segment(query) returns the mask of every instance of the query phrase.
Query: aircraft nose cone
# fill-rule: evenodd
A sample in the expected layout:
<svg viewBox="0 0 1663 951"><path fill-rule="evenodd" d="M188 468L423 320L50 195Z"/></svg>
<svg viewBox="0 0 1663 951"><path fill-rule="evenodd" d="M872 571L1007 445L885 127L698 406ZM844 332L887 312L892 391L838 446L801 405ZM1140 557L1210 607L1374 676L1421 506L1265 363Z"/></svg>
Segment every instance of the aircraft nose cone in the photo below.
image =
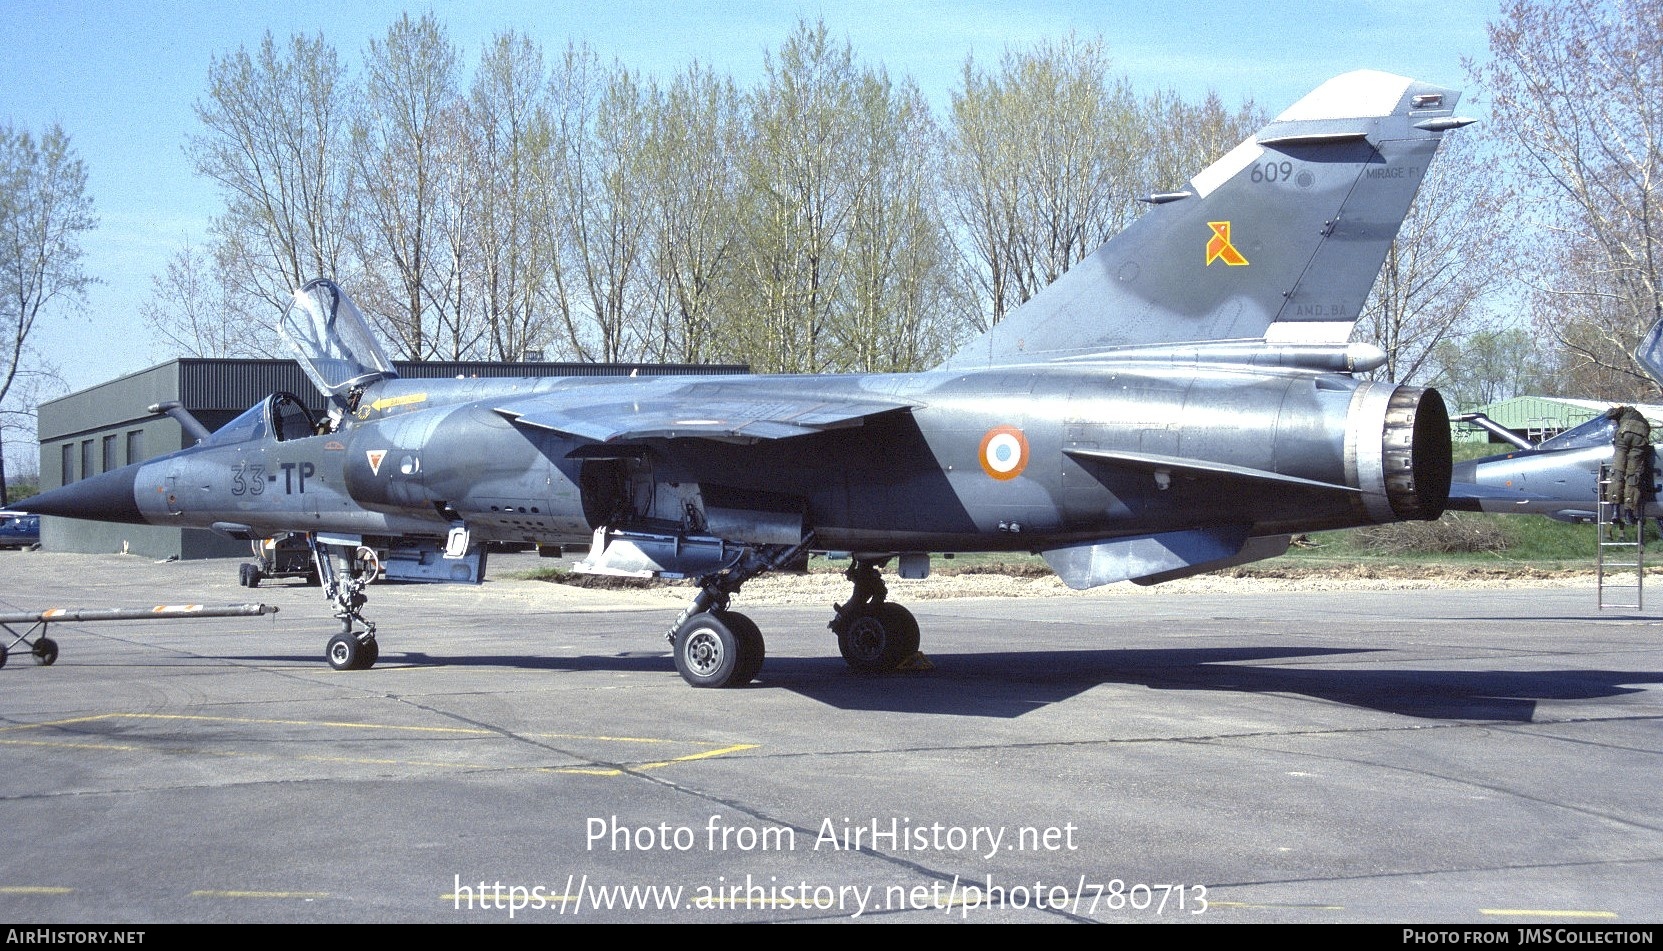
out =
<svg viewBox="0 0 1663 951"><path fill-rule="evenodd" d="M133 465L101 474L51 490L15 504L13 508L31 513L94 520L143 524L147 522L137 506L134 489L139 466Z"/></svg>

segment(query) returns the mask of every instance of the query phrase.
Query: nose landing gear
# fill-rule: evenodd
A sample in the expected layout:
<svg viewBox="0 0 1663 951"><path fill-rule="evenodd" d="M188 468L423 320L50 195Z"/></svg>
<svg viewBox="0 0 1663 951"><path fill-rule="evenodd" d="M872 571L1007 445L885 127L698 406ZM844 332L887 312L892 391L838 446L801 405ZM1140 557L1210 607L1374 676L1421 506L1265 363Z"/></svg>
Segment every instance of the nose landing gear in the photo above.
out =
<svg viewBox="0 0 1663 951"><path fill-rule="evenodd" d="M349 554L348 569L344 576L336 572L333 559L326 544L315 535L308 535L308 541L324 595L333 601L335 607L334 616L342 622L342 632L331 638L326 646L326 660L334 670L368 670L378 661L380 652L374 623L364 618L362 610L368 599L363 590L380 572L379 560L374 550L361 546ZM362 625L362 630L355 631L355 625Z"/></svg>

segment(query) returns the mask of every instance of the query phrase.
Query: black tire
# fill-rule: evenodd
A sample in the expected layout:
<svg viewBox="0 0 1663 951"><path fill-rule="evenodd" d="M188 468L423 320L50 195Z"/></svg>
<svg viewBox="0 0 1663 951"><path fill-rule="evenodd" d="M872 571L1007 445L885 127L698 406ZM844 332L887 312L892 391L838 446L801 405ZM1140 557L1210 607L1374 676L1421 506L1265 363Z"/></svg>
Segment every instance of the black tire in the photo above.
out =
<svg viewBox="0 0 1663 951"><path fill-rule="evenodd" d="M258 586L261 576L260 568L247 562L240 566L239 575L239 582L243 587L254 588Z"/></svg>
<svg viewBox="0 0 1663 951"><path fill-rule="evenodd" d="M743 685L753 681L763 666L766 654L765 641L759 628L748 616L734 612L723 612L722 616L740 639L742 665L736 674L736 685Z"/></svg>
<svg viewBox="0 0 1663 951"><path fill-rule="evenodd" d="M4 667L7 659L8 653L4 646L0 646L0 668Z"/></svg>
<svg viewBox="0 0 1663 951"><path fill-rule="evenodd" d="M36 640L33 646L32 653L37 663L42 666L51 666L59 656L59 646L53 639L42 636Z"/></svg>
<svg viewBox="0 0 1663 951"><path fill-rule="evenodd" d="M919 628L911 613L899 605L886 602L856 614L838 633L839 649L846 662L856 671L871 673L891 671L918 650L920 639Z"/></svg>
<svg viewBox="0 0 1663 951"><path fill-rule="evenodd" d="M372 637L360 643L362 655L357 669L365 670L370 669L378 662L380 653L378 641Z"/></svg>
<svg viewBox="0 0 1663 951"><path fill-rule="evenodd" d="M362 644L354 635L342 633L331 637L326 648L326 659L334 670L360 670L359 665L365 652Z"/></svg>
<svg viewBox="0 0 1663 951"><path fill-rule="evenodd" d="M761 665L752 647L759 646L760 634L754 644L750 638L747 627L754 628L746 618L736 622L730 612L709 612L697 614L687 619L678 630L674 648L674 658L678 672L691 686L718 688L743 686ZM742 635L735 628L748 631Z"/></svg>
<svg viewBox="0 0 1663 951"><path fill-rule="evenodd" d="M903 662L919 650L921 639L920 627L914 615L902 605L892 602L885 602L878 607L879 615L884 618L886 626L896 631L896 664Z"/></svg>

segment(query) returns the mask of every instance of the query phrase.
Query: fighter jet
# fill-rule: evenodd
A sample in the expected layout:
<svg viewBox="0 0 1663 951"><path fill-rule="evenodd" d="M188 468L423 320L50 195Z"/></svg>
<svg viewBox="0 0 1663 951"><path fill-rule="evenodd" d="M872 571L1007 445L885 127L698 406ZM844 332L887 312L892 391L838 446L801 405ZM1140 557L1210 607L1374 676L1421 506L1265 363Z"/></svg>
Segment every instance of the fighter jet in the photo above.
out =
<svg viewBox="0 0 1663 951"><path fill-rule="evenodd" d="M275 394L191 448L42 493L22 508L51 515L208 528L233 537L309 532L342 628L325 650L334 668L368 668L380 654L373 624L362 619L364 570L332 571L328 552L366 554L396 538L464 559L484 541L589 547L580 571L696 580L697 592L668 635L677 669L692 686L729 687L751 682L765 662L762 632L730 603L747 580L818 554L847 555L852 592L829 623L845 661L861 672L894 669L919 649L918 622L889 596L879 570L894 561L902 578L926 575L933 552L1037 552L1076 589L1127 580L1150 584L1282 554L1292 533L1439 517L1450 489L1449 418L1438 392L1359 378L1385 360L1378 348L1346 341L1443 134L1472 121L1454 115L1459 92L1367 70L1327 81L1179 189L1150 195L1146 214L992 329L928 372L870 375L400 380L347 294L324 279L299 289L281 327L329 406L318 420L291 394Z"/></svg>
<svg viewBox="0 0 1663 951"><path fill-rule="evenodd" d="M1478 414L1466 414L1456 418L1488 430L1514 446L1515 450L1454 464L1449 509L1500 514L1539 514L1561 521L1579 524L1598 520L1601 467L1612 462L1619 421L1608 414L1598 416L1539 443L1533 443ZM1663 388L1663 317L1643 336L1635 352L1636 361L1657 384ZM1663 505L1658 501L1656 484L1650 484L1647 500L1627 514L1635 519L1663 518ZM1643 451L1650 459L1648 473L1653 483L1658 472L1655 447Z"/></svg>
<svg viewBox="0 0 1663 951"><path fill-rule="evenodd" d="M1617 421L1604 413L1537 444L1518 438L1515 450L1455 464L1448 509L1496 514L1535 514L1570 523L1587 523L1597 521L1600 495L1599 483L1601 467L1612 462ZM1637 516L1663 518L1663 506L1656 500L1654 487L1652 499ZM1652 469L1656 471L1654 449Z"/></svg>

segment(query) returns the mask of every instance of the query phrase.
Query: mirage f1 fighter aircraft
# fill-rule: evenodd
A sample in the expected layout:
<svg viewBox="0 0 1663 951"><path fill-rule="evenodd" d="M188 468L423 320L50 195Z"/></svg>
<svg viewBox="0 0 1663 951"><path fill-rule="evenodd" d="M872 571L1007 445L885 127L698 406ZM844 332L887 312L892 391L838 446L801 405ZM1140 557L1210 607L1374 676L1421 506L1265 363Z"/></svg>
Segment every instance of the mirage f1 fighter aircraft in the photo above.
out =
<svg viewBox="0 0 1663 951"><path fill-rule="evenodd" d="M1599 520L1601 468L1613 462L1621 424L1618 416L1607 412L1536 444L1475 413L1457 417L1485 429L1518 448L1501 454L1455 463L1449 509L1505 514L1541 514L1559 521L1580 523ZM1660 470L1650 435L1641 437L1642 465L1636 466L1636 477L1645 484L1637 499L1605 514L1620 521L1663 520L1663 503L1659 500L1655 479ZM1663 318L1659 318L1642 338L1634 353L1637 362L1658 386L1663 388Z"/></svg>
<svg viewBox="0 0 1663 951"><path fill-rule="evenodd" d="M328 550L418 540L458 558L487 540L590 547L580 571L696 579L697 593L669 635L677 670L695 687L747 684L764 664L762 633L729 603L747 580L819 552L849 555L852 593L830 622L846 662L862 671L893 669L920 645L915 618L888 597L879 569L895 561L902 577L922 577L934 552L1036 551L1076 589L1129 580L1150 584L1282 554L1292 533L1440 516L1452 478L1449 419L1438 392L1358 379L1385 359L1378 348L1346 341L1443 134L1472 121L1454 116L1458 92L1378 72L1353 72L1325 83L1179 189L1148 196L1149 212L981 337L929 372L883 375L400 380L347 295L323 280L298 291L283 328L330 408L316 421L293 395L277 394L191 448L46 492L21 507L49 515L209 528L237 538L309 532L344 630L329 641L326 657L335 668L368 668L379 655L374 626L362 619L362 577L330 571Z"/></svg>

